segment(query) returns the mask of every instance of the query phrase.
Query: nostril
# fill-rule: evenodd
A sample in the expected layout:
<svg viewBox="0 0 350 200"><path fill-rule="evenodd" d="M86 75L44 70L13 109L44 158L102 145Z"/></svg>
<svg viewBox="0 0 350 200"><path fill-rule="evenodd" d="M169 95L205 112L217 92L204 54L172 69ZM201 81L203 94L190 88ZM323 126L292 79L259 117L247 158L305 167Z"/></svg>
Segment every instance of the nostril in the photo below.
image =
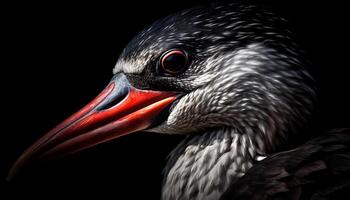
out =
<svg viewBox="0 0 350 200"><path fill-rule="evenodd" d="M118 104L126 98L128 94L128 92L124 92L116 96L111 98L112 99L107 100L107 102L99 107L98 109L99 111L106 110Z"/></svg>

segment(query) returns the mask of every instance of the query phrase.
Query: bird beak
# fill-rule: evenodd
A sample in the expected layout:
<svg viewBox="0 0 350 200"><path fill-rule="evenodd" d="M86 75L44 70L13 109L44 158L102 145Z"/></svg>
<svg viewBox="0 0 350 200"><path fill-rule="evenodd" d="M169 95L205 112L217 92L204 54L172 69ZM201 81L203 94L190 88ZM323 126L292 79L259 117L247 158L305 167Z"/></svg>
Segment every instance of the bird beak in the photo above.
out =
<svg viewBox="0 0 350 200"><path fill-rule="evenodd" d="M169 92L145 90L140 90L135 88L130 85L124 74L116 74L106 88L93 100L80 110L54 128L28 148L17 160L10 171L8 178L10 179L22 168L35 160L59 157L77 152L133 132L147 129L161 112L165 108L171 104L176 98L175 92Z"/></svg>

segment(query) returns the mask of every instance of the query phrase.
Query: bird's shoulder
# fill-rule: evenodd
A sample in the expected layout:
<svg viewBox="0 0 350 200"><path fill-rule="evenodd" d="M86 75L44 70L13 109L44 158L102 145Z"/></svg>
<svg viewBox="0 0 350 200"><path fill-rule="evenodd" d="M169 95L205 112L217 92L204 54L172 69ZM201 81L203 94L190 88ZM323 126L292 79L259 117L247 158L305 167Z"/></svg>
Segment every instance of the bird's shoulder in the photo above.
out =
<svg viewBox="0 0 350 200"><path fill-rule="evenodd" d="M348 198L343 194L349 194L350 184L350 129L341 129L331 131L324 135L311 140L304 144L294 149L278 153L267 158L253 166L243 177L236 182L232 184L224 194L221 199L252 199L256 200L271 199L344 199Z"/></svg>

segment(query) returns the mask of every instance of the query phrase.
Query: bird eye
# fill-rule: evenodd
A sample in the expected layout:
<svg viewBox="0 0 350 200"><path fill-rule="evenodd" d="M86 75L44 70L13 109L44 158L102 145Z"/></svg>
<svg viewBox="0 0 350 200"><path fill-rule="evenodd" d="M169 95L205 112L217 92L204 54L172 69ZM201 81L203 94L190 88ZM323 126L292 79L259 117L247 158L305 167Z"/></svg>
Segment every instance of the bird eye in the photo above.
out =
<svg viewBox="0 0 350 200"><path fill-rule="evenodd" d="M175 75L182 72L187 67L188 61L188 57L186 53L184 51L180 50L171 50L166 52L162 55L162 56L160 60L160 66L159 71L167 75Z"/></svg>

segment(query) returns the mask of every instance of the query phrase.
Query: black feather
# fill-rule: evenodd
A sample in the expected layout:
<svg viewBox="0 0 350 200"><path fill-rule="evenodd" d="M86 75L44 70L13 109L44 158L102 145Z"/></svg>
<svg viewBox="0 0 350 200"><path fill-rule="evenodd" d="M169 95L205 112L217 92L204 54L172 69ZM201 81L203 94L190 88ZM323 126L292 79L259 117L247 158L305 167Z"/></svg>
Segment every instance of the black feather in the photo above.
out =
<svg viewBox="0 0 350 200"><path fill-rule="evenodd" d="M275 154L258 163L254 166L240 179L236 182L232 184L222 197L221 200L236 199L252 199L256 200L279 199L346 199L349 197L343 196L350 188L350 129L342 129L333 131L312 140L292 150Z"/></svg>

